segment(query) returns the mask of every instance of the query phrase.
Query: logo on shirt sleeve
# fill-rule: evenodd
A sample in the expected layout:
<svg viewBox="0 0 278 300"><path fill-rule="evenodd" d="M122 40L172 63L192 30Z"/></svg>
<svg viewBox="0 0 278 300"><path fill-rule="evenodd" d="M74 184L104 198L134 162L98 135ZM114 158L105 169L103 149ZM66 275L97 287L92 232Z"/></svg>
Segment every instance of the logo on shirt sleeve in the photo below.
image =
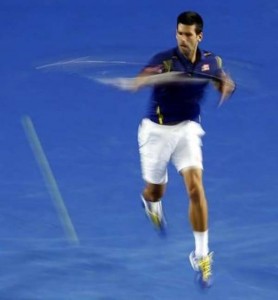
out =
<svg viewBox="0 0 278 300"><path fill-rule="evenodd" d="M204 64L203 66L202 64L201 70L202 72L207 71L211 70L210 69L210 65L208 64Z"/></svg>

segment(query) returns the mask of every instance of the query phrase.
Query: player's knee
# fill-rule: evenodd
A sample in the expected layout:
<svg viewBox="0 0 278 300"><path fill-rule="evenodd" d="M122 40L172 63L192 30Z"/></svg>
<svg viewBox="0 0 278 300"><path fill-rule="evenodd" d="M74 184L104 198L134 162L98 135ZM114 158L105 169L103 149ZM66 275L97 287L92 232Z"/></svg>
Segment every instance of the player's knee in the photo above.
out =
<svg viewBox="0 0 278 300"><path fill-rule="evenodd" d="M157 201L161 199L163 197L165 188L162 186L147 186L144 191L143 194L146 200L153 201Z"/></svg>
<svg viewBox="0 0 278 300"><path fill-rule="evenodd" d="M203 186L199 183L195 182L197 183L192 184L188 189L188 192L190 200L195 203L198 203L202 201L204 197L204 193Z"/></svg>
<svg viewBox="0 0 278 300"><path fill-rule="evenodd" d="M190 200L196 203L197 203L201 202L204 198L204 190L202 180L200 176L194 175L193 175L187 187Z"/></svg>

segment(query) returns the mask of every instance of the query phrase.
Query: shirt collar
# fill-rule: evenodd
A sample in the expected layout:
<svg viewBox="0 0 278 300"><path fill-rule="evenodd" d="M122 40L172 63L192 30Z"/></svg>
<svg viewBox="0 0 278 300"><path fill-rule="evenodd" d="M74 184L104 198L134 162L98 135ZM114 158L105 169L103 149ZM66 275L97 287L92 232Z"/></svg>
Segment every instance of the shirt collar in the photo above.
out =
<svg viewBox="0 0 278 300"><path fill-rule="evenodd" d="M191 63L180 51L178 47L176 47L176 51L177 55L182 62L187 63ZM199 54L199 59L197 59L195 63L197 63L204 59L204 51L199 48L197 50L198 55L197 53L197 58Z"/></svg>

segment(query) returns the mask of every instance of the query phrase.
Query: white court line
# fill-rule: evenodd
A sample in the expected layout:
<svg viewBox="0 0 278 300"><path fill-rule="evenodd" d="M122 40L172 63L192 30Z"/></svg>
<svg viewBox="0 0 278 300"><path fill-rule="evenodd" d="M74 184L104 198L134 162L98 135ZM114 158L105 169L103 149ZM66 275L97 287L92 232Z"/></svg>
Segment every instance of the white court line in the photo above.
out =
<svg viewBox="0 0 278 300"><path fill-rule="evenodd" d="M39 167L44 178L45 183L55 206L59 217L65 232L66 236L70 243L75 244L75 245L79 244L79 240L72 222L59 189L59 188L52 171L37 134L31 119L29 116L24 116L22 119L22 123L27 137Z"/></svg>

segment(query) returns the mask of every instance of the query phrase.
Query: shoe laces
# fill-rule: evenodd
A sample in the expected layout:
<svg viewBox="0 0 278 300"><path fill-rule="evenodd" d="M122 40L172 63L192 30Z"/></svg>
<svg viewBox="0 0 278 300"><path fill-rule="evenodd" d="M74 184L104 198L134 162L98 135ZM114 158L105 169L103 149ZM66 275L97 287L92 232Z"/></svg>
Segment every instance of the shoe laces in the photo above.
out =
<svg viewBox="0 0 278 300"><path fill-rule="evenodd" d="M211 277L212 273L211 265L212 259L212 253L210 253L210 254L203 258L199 260L198 264L200 269L202 273L203 280L206 281Z"/></svg>

